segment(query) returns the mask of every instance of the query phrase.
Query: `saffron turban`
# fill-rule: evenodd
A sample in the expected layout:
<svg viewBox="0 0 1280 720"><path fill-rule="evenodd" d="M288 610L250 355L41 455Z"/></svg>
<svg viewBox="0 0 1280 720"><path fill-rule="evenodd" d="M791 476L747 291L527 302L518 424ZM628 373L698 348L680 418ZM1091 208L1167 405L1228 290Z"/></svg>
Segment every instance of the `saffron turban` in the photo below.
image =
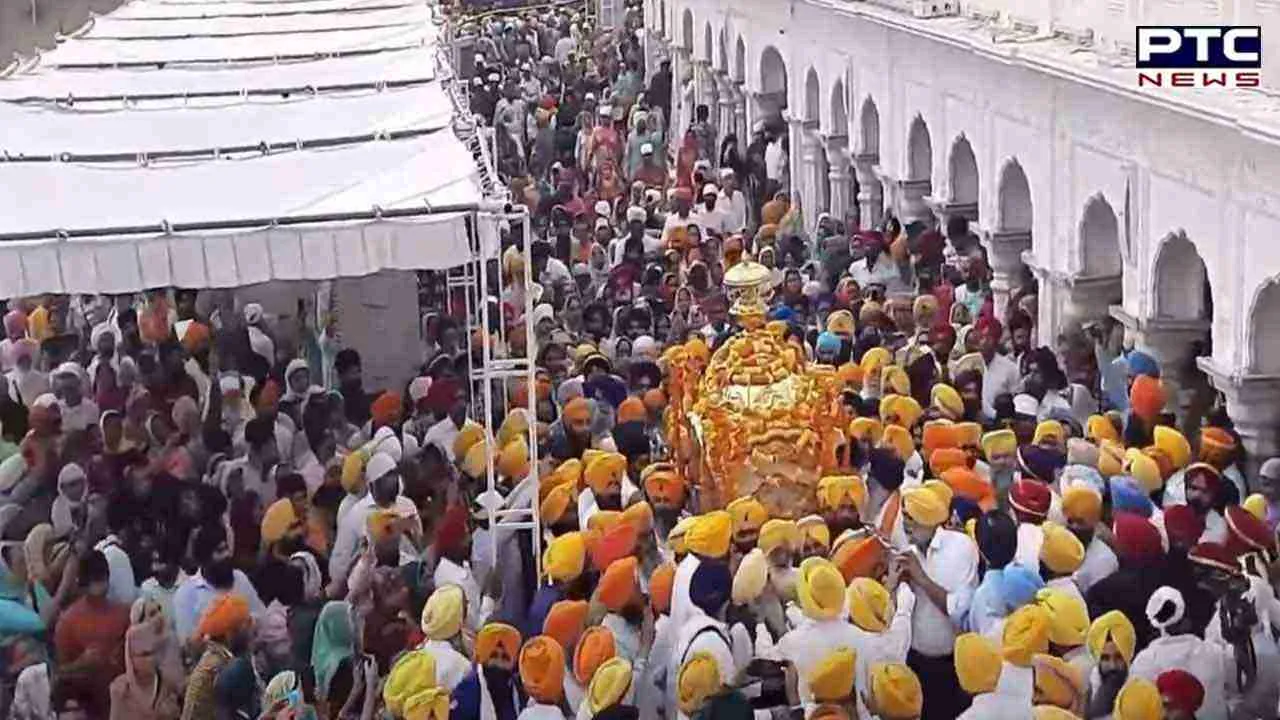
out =
<svg viewBox="0 0 1280 720"><path fill-rule="evenodd" d="M428 640L445 641L455 637L461 630L466 608L466 598L460 586L449 584L437 588L428 599L423 608L421 616L421 629Z"/></svg>
<svg viewBox="0 0 1280 720"><path fill-rule="evenodd" d="M764 552L759 548L755 548L744 556L734 576L732 590L732 600L735 604L742 605L755 601L763 592L768 581L769 571L768 561Z"/></svg>
<svg viewBox="0 0 1280 720"><path fill-rule="evenodd" d="M1046 522L1041 525L1043 537L1040 553L1040 561L1051 571L1057 575L1064 576L1074 573L1083 562L1085 550L1080 540L1068 529L1056 523Z"/></svg>
<svg viewBox="0 0 1280 720"><path fill-rule="evenodd" d="M869 674L869 699L881 718L918 718L923 708L923 692L919 679L905 663L877 663L871 667Z"/></svg>
<svg viewBox="0 0 1280 720"><path fill-rule="evenodd" d="M902 492L903 510L910 518L921 525L930 526L937 526L946 522L950 515L951 490L943 483L936 481L928 481L924 485L907 489Z"/></svg>
<svg viewBox="0 0 1280 720"><path fill-rule="evenodd" d="M592 679L597 670L603 663L616 655L616 646L613 634L607 627L596 625L587 628L580 636L573 657L573 673L576 680L582 685L587 685Z"/></svg>
<svg viewBox="0 0 1280 720"><path fill-rule="evenodd" d="M562 696L565 668L564 650L554 638L546 635L539 635L526 642L520 652L518 666L521 682L525 690L535 701L545 704L558 704Z"/></svg>
<svg viewBox="0 0 1280 720"><path fill-rule="evenodd" d="M689 551L701 556L711 558L722 558L728 553L732 537L732 519L729 512L722 511L713 511L697 517L686 533L685 542Z"/></svg>
<svg viewBox="0 0 1280 720"><path fill-rule="evenodd" d="M831 543L830 532L824 520L819 515L808 515L796 522L798 528L805 538L814 540L825 549L829 549Z"/></svg>
<svg viewBox="0 0 1280 720"><path fill-rule="evenodd" d="M1157 687L1149 681L1141 678L1131 677L1120 690L1116 697L1112 716L1113 720L1164 720L1164 707L1163 700Z"/></svg>
<svg viewBox="0 0 1280 720"><path fill-rule="evenodd" d="M578 640L584 628L589 614L590 604L586 601L561 600L552 605L544 621L542 630L543 634L552 638L563 648L569 647L576 648Z"/></svg>
<svg viewBox="0 0 1280 720"><path fill-rule="evenodd" d="M1236 446L1235 438L1227 431L1221 428L1209 426L1202 429L1200 435L1200 445L1199 460L1218 466L1225 465L1235 452Z"/></svg>
<svg viewBox="0 0 1280 720"><path fill-rule="evenodd" d="M887 628L892 618L894 607L888 590L877 580L867 577L857 577L851 581L846 592L846 604L852 622L862 630L873 633L881 633Z"/></svg>
<svg viewBox="0 0 1280 720"><path fill-rule="evenodd" d="M483 427L473 421L467 420L454 440L453 446L454 458L461 459L465 457L472 447L485 440L485 432Z"/></svg>
<svg viewBox="0 0 1280 720"><path fill-rule="evenodd" d="M1007 662L1020 667L1030 667L1034 655L1047 653L1049 645L1050 623L1048 611L1038 605L1032 604L1022 606L1007 616L1002 635L1002 655Z"/></svg>
<svg viewBox="0 0 1280 720"><path fill-rule="evenodd" d="M630 505L622 511L620 519L622 523L630 525L638 535L650 532L653 527L653 513L651 504L646 501L639 501Z"/></svg>
<svg viewBox="0 0 1280 720"><path fill-rule="evenodd" d="M828 510L837 509L847 501L859 510L865 502L867 494L866 482L858 475L824 476L819 482L817 490L817 497L821 508Z"/></svg>
<svg viewBox="0 0 1280 720"><path fill-rule="evenodd" d="M1064 708L1069 708L1077 705L1077 699L1083 696L1085 689L1085 678L1080 670L1058 657L1041 653L1033 658L1033 664L1035 695L1038 702Z"/></svg>
<svg viewBox="0 0 1280 720"><path fill-rule="evenodd" d="M953 426L953 430L958 446L965 449L980 449L983 434L981 425L975 422L966 421L964 422L956 422Z"/></svg>
<svg viewBox="0 0 1280 720"><path fill-rule="evenodd" d="M657 567L650 576L648 587L651 607L655 613L664 613L669 611L673 589L675 569L674 563L667 562Z"/></svg>
<svg viewBox="0 0 1280 720"><path fill-rule="evenodd" d="M994 691L999 681L1003 662L999 651L990 639L978 633L971 632L956 636L954 646L954 664L960 686L967 693L972 696Z"/></svg>
<svg viewBox="0 0 1280 720"><path fill-rule="evenodd" d="M858 577L868 577L876 573L878 568L885 563L886 551L884 543L875 536L857 538L851 537L846 539L837 538L831 554L832 561L840 571L845 580L849 582Z"/></svg>
<svg viewBox="0 0 1280 720"><path fill-rule="evenodd" d="M218 594L207 605L201 617L196 634L196 639L210 639L225 641L240 631L249 627L251 620L248 602L243 596L232 592Z"/></svg>
<svg viewBox="0 0 1280 720"><path fill-rule="evenodd" d="M474 652L476 662L483 665L492 658L500 648L512 662L517 660L521 639L519 631L512 626L504 623L490 622L480 629L476 636Z"/></svg>
<svg viewBox="0 0 1280 720"><path fill-rule="evenodd" d="M808 617L815 620L829 620L840 616L845 598L845 583L842 574L831 562L823 558L814 557L804 560L800 565L797 584L797 593L803 613Z"/></svg>
<svg viewBox="0 0 1280 720"><path fill-rule="evenodd" d="M616 420L618 424L629 422L644 422L649 417L644 402L639 398L634 396L630 396L618 406L616 413Z"/></svg>
<svg viewBox="0 0 1280 720"><path fill-rule="evenodd" d="M685 483L673 465L669 463L661 462L648 465L641 474L641 482L650 501L658 508L678 508L683 506L685 498Z"/></svg>
<svg viewBox="0 0 1280 720"><path fill-rule="evenodd" d="M1054 588L1044 588L1037 592L1035 601L1049 613L1049 640L1055 645L1072 648L1085 644L1090 626L1088 611L1085 605L1077 595Z"/></svg>
<svg viewBox="0 0 1280 720"><path fill-rule="evenodd" d="M757 543L760 550L767 555L777 548L784 547L792 551L798 551L802 543L801 531L796 522L791 520L770 519L761 528Z"/></svg>
<svg viewBox="0 0 1280 720"><path fill-rule="evenodd" d="M543 554L543 565L548 578L554 582L565 582L573 580L580 576L585 566L587 548L584 534L578 532L569 532L552 539Z"/></svg>
<svg viewBox="0 0 1280 720"><path fill-rule="evenodd" d="M596 595L600 602L611 612L621 612L636 594L637 585L636 581L638 566L638 560L634 555L616 560L609 565L602 575L597 586Z"/></svg>
<svg viewBox="0 0 1280 720"><path fill-rule="evenodd" d="M881 374L881 369L891 361L892 357L888 350L880 346L876 346L866 351L863 355L860 364L864 372L864 377L880 378Z"/></svg>
<svg viewBox="0 0 1280 720"><path fill-rule="evenodd" d="M620 487L627 468L627 458L619 453L605 453L587 463L584 472L584 479L588 486L598 495Z"/></svg>
<svg viewBox="0 0 1280 720"><path fill-rule="evenodd" d="M586 688L585 704L590 713L596 716L608 709L622 703L632 685L633 673L631 663L621 657L611 657L601 665L595 672Z"/></svg>
<svg viewBox="0 0 1280 720"><path fill-rule="evenodd" d="M636 527L630 523L620 521L598 534L593 534L588 543L593 567L597 570L603 570L609 567L618 560L634 554L639 536Z"/></svg>
<svg viewBox="0 0 1280 720"><path fill-rule="evenodd" d="M1037 705L1032 708L1032 720L1082 720L1079 716L1069 710L1053 705Z"/></svg>
<svg viewBox="0 0 1280 720"><path fill-rule="evenodd" d="M723 684L718 663L708 651L698 651L688 658L680 668L677 683L677 697L679 710L687 715L693 715L702 708L707 699L718 692Z"/></svg>
<svg viewBox="0 0 1280 720"><path fill-rule="evenodd" d="M838 703L846 701L853 695L856 665L856 654L852 649L841 647L829 653L809 672L808 685L816 702L823 703Z"/></svg>
<svg viewBox="0 0 1280 720"><path fill-rule="evenodd" d="M540 517L545 525L552 526L563 520L576 499L575 486L569 483L565 483L551 488L539 505Z"/></svg>
<svg viewBox="0 0 1280 720"><path fill-rule="evenodd" d="M928 461L930 469L935 477L943 478L946 473L953 469L970 469L970 457L967 451L959 448L939 448L928 454Z"/></svg>
<svg viewBox="0 0 1280 720"><path fill-rule="evenodd" d="M851 440L854 439L866 441L873 445L878 445L883 435L883 426L880 421L875 418L866 416L853 419L850 423L848 430L848 435Z"/></svg>
<svg viewBox="0 0 1280 720"><path fill-rule="evenodd" d="M769 519L768 513L763 504L755 498L750 496L736 498L725 507L731 518L734 533L746 530L759 530L764 523Z"/></svg>
<svg viewBox="0 0 1280 720"><path fill-rule="evenodd" d="M1096 490L1086 485L1076 484L1066 489L1062 496L1063 513L1067 519L1080 521L1091 525L1095 524L1100 520L1102 511L1102 497Z"/></svg>
<svg viewBox="0 0 1280 720"><path fill-rule="evenodd" d="M273 544L283 539L290 528L297 524L298 518L292 503L289 499L285 498L276 501L270 505L264 514L260 525L260 529L262 541L268 545Z"/></svg>
<svg viewBox="0 0 1280 720"><path fill-rule="evenodd" d="M400 517L394 509L376 509L366 517L366 530L371 541L376 544L384 542L397 535L399 527Z"/></svg>
<svg viewBox="0 0 1280 720"><path fill-rule="evenodd" d="M1136 650L1136 631L1132 623L1124 613L1118 610L1112 610L1093 620L1086 637L1086 645L1095 662L1101 659L1105 646L1113 642L1126 664L1131 662Z"/></svg>
<svg viewBox="0 0 1280 720"><path fill-rule="evenodd" d="M925 423L921 432L921 454L926 458L930 457L935 451L945 448L954 448L958 447L953 430L953 423L948 420L932 420Z"/></svg>
<svg viewBox="0 0 1280 720"><path fill-rule="evenodd" d="M1148 422L1154 421L1163 410L1166 399L1165 391L1159 379L1146 375L1138 375L1131 384L1129 397L1131 409L1136 416Z"/></svg>
<svg viewBox="0 0 1280 720"><path fill-rule="evenodd" d="M956 496L972 501L985 511L992 509L995 505L995 496L993 487L973 470L966 467L952 467L941 473L941 480L951 488Z"/></svg>
<svg viewBox="0 0 1280 720"><path fill-rule="evenodd" d="M1189 441L1180 431L1168 426L1158 425L1153 429L1153 444L1162 451L1172 464L1174 470L1183 468L1191 461L1192 451Z"/></svg>

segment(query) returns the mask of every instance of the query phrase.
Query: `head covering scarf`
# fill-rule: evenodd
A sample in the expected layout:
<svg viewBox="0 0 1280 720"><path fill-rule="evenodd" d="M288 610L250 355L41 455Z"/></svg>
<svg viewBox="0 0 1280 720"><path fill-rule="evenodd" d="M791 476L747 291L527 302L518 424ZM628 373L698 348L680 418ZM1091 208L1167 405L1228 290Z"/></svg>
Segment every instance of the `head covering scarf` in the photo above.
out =
<svg viewBox="0 0 1280 720"><path fill-rule="evenodd" d="M565 670L565 659L563 649L555 639L546 635L539 635L527 641L521 650L518 663L519 673L522 685L531 698L540 703L549 704L558 704L563 694L563 682Z"/></svg>
<svg viewBox="0 0 1280 720"><path fill-rule="evenodd" d="M330 684L341 663L352 656L354 652L354 636L351 621L351 607L346 601L333 601L325 604L317 620L314 632L311 660L316 678L318 697L327 698L329 694Z"/></svg>

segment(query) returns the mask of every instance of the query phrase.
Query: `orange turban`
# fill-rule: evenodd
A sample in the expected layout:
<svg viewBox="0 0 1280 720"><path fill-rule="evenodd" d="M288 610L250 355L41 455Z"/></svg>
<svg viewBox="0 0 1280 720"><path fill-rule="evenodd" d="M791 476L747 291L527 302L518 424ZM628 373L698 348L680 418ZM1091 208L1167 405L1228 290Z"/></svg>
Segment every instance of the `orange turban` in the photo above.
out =
<svg viewBox="0 0 1280 720"><path fill-rule="evenodd" d="M663 613L669 611L673 590L675 571L675 564L668 562L656 568L650 576L649 583L650 604L655 613Z"/></svg>
<svg viewBox="0 0 1280 720"><path fill-rule="evenodd" d="M636 576L638 568L638 559L633 556L629 556L617 560L610 564L601 577L597 586L596 595L600 602L608 609L613 612L620 612L630 601L635 594L636 588Z"/></svg>
<svg viewBox="0 0 1280 720"><path fill-rule="evenodd" d="M654 506L660 508L678 508L683 506L685 498L685 484L672 463L661 462L649 465L641 472L641 480L645 491Z"/></svg>
<svg viewBox="0 0 1280 720"><path fill-rule="evenodd" d="M1199 460L1218 466L1225 465L1235 451L1236 441L1229 432L1221 428L1212 426L1203 428L1200 435L1200 443Z"/></svg>
<svg viewBox="0 0 1280 720"><path fill-rule="evenodd" d="M601 455L587 462L584 472L585 481L597 495L604 493L608 489L620 486L627 469L627 458L619 453L609 452Z"/></svg>
<svg viewBox="0 0 1280 720"><path fill-rule="evenodd" d="M552 605L544 621L542 630L543 634L552 638L563 647L574 647L585 626L590 607L587 601L560 600Z"/></svg>
<svg viewBox="0 0 1280 720"><path fill-rule="evenodd" d="M258 396L255 408L260 411L267 411L274 410L278 403L281 392L279 384L273 379L268 379L264 384Z"/></svg>
<svg viewBox="0 0 1280 720"><path fill-rule="evenodd" d="M539 507L541 520L547 525L554 525L564 518L574 500L576 499L575 486L568 483L553 486L541 502Z"/></svg>
<svg viewBox="0 0 1280 720"><path fill-rule="evenodd" d="M645 406L642 400L636 397L632 396L623 401L618 407L616 413L617 423L634 422L642 422L646 420L648 416Z"/></svg>
<svg viewBox="0 0 1280 720"><path fill-rule="evenodd" d="M995 505L994 491L991 484L985 480L974 471L966 467L952 467L941 474L941 480L949 486L955 495L977 503L984 511L992 509Z"/></svg>
<svg viewBox="0 0 1280 720"><path fill-rule="evenodd" d="M667 399L665 393L659 388L652 388L644 393L642 400L645 407L651 411L656 412L666 407L667 403Z"/></svg>
<svg viewBox="0 0 1280 720"><path fill-rule="evenodd" d="M955 437L958 447L978 449L981 447L981 441L983 433L983 429L981 425L975 422L957 422L952 427L952 431Z"/></svg>
<svg viewBox="0 0 1280 720"><path fill-rule="evenodd" d="M477 634L475 644L474 658L477 663L484 664L501 648L513 662L517 659L521 641L521 635L515 627L504 623L491 622L485 625Z"/></svg>
<svg viewBox="0 0 1280 720"><path fill-rule="evenodd" d="M196 640L209 639L225 641L240 631L249 627L251 623L249 604L243 596L236 593L222 593L213 598L205 608L196 633Z"/></svg>
<svg viewBox="0 0 1280 720"><path fill-rule="evenodd" d="M187 327L186 331L182 338L181 343L185 350L190 354L194 354L207 347L211 338L209 326L197 321L192 321Z"/></svg>
<svg viewBox="0 0 1280 720"><path fill-rule="evenodd" d="M929 454L928 459L930 468L935 475L940 477L951 469L962 469L969 470L969 456L967 452L959 448L940 448Z"/></svg>
<svg viewBox="0 0 1280 720"><path fill-rule="evenodd" d="M523 647L520 652L518 665L521 682L527 693L537 702L547 704L558 704L562 696L565 667L564 650L555 639L546 635L541 635L530 639Z"/></svg>
<svg viewBox="0 0 1280 720"><path fill-rule="evenodd" d="M1134 380L1130 390L1130 404L1135 415L1149 422L1154 421L1163 409L1165 404L1165 390L1159 380L1146 375L1138 375Z"/></svg>
<svg viewBox="0 0 1280 720"><path fill-rule="evenodd" d="M566 404L563 411L565 418L570 421L584 423L590 421L591 411L590 403L585 399L581 397L575 397Z"/></svg>
<svg viewBox="0 0 1280 720"><path fill-rule="evenodd" d="M586 686L591 680L596 671L603 663L616 655L616 649L614 637L611 631L606 627L597 625L586 629L582 634L576 647L573 659L573 673L575 678L581 685Z"/></svg>
<svg viewBox="0 0 1280 720"><path fill-rule="evenodd" d="M622 513L621 518L622 522L632 525L635 529L638 535L649 532L653 526L653 512L650 503L645 501L640 501L628 506Z"/></svg>
<svg viewBox="0 0 1280 720"><path fill-rule="evenodd" d="M638 535L636 527L630 523L624 522L618 522L591 541L590 553L593 567L600 571L609 567L617 560L632 555L635 551Z"/></svg>
<svg viewBox="0 0 1280 720"><path fill-rule="evenodd" d="M372 404L370 410L372 423L376 426L393 426L397 424L402 415L402 402L400 396L387 391L380 395Z"/></svg>
<svg viewBox="0 0 1280 720"><path fill-rule="evenodd" d="M838 538L831 556L832 561L840 571L847 583L858 577L874 577L878 568L886 562L885 545L877 538L872 536L858 539L848 539Z"/></svg>
<svg viewBox="0 0 1280 720"><path fill-rule="evenodd" d="M934 420L925 423L923 427L921 445L923 457L929 457L936 449L958 447L951 422L946 420Z"/></svg>

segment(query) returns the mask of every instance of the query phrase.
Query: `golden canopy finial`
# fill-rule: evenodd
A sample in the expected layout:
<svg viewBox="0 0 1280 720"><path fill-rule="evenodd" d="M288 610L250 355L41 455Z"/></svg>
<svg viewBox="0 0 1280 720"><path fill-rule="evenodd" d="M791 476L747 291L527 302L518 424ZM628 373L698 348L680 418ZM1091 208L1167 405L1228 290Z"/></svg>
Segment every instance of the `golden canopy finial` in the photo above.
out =
<svg viewBox="0 0 1280 720"><path fill-rule="evenodd" d="M723 280L727 295L732 302L730 312L743 326L756 326L761 325L768 309L767 304L772 294L771 280L772 274L769 268L744 255L743 260L736 264L725 273Z"/></svg>

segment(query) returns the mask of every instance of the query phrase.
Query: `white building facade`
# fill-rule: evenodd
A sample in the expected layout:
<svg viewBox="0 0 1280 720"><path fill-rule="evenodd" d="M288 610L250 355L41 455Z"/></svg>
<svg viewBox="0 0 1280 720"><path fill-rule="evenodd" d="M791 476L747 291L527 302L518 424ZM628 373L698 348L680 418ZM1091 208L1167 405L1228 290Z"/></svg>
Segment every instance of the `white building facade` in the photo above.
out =
<svg viewBox="0 0 1280 720"><path fill-rule="evenodd" d="M745 147L755 120L780 108L790 130L792 188L811 219L821 209L871 226L886 209L905 220L963 214L989 250L999 305L1026 266L1039 279L1038 343L1051 346L1061 328L1109 315L1125 323L1137 345L1161 360L1173 410L1219 391L1254 463L1280 452L1280 93L1280 64L1266 65L1268 29L1280 36L1280 2L1273 0L966 0L949 15L923 19L917 14L946 13L955 0L647 0L649 47L673 62L673 132L686 126L695 104L708 104L722 135L733 131ZM1138 89L1133 54L1135 25L1262 25L1264 41L1263 89Z"/></svg>

